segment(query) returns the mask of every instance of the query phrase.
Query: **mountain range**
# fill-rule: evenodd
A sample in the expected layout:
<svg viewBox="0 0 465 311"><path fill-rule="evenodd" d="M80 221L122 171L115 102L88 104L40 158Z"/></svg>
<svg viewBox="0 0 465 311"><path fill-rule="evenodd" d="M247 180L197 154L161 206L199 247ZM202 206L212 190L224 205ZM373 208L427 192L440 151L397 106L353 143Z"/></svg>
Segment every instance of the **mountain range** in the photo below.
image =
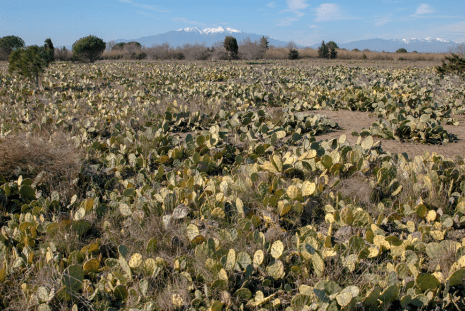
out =
<svg viewBox="0 0 465 311"><path fill-rule="evenodd" d="M195 27L193 28L186 28L152 36L143 37L136 39L119 39L114 41L117 43L135 41L146 47L167 43L173 47L181 46L188 43L193 44L197 43L204 44L208 47L212 46L219 42L223 42L225 37L229 35L235 37L240 45L241 41L249 37L251 41L259 40L264 36L259 34L246 33L235 29L222 27L201 29ZM449 52L457 47L458 43L439 38L429 38L419 39L415 38L409 39L378 39L359 40L347 43L340 43L336 42L340 48L344 48L348 50L358 49L361 50L368 49L372 51L377 51L394 52L400 48L404 48L409 52L416 51L420 53L445 53ZM289 44L288 42L268 37L269 44L276 47L283 47ZM318 48L321 42L310 46L312 48ZM298 49L305 47L297 45Z"/></svg>
<svg viewBox="0 0 465 311"><path fill-rule="evenodd" d="M174 31L170 31L166 33L129 40L121 39L115 40L116 43L133 41L137 41L142 45L148 47L155 45L160 45L164 43L168 43L173 47L181 46L188 43L193 44L197 43L201 44L205 43L208 48L219 42L223 42L225 37L229 35L235 37L239 43L248 37L252 41L260 40L264 35L245 33L236 29L219 27L217 28L208 28L202 30L196 27L192 28L185 28ZM286 45L289 43L272 38L268 38L270 45L281 47Z"/></svg>

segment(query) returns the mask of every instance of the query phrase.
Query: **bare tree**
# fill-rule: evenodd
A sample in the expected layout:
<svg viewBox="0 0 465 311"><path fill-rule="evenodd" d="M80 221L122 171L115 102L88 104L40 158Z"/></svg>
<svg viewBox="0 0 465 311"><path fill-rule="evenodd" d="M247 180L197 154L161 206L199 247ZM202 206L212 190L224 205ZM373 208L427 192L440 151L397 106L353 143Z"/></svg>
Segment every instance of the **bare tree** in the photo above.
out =
<svg viewBox="0 0 465 311"><path fill-rule="evenodd" d="M296 50L298 48L295 42L293 41L289 41L287 45L286 44L286 48L288 48L290 50Z"/></svg>
<svg viewBox="0 0 465 311"><path fill-rule="evenodd" d="M240 45L239 54L239 58L242 59L254 60L259 59L263 59L265 55L266 51L266 45L265 43L264 45L262 41L256 41L252 42L249 36L245 39L240 42L239 47Z"/></svg>
<svg viewBox="0 0 465 311"><path fill-rule="evenodd" d="M114 46L115 46L116 42L115 41L111 41L107 43L106 46L106 50L107 52L111 51Z"/></svg>

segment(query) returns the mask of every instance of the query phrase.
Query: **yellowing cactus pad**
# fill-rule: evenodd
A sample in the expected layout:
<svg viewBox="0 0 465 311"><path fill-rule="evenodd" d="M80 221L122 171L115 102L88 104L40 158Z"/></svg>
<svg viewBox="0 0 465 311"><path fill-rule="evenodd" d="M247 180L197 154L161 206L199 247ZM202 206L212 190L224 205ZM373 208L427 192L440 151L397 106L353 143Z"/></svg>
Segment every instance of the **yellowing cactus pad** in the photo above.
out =
<svg viewBox="0 0 465 311"><path fill-rule="evenodd" d="M271 256L276 259L277 259L282 256L283 250L284 250L284 246L282 242L279 240L278 240L274 242L271 248Z"/></svg>
<svg viewBox="0 0 465 311"><path fill-rule="evenodd" d="M131 257L128 264L129 264L129 267L134 269L139 267L142 263L142 255L138 253L136 253L131 256Z"/></svg>

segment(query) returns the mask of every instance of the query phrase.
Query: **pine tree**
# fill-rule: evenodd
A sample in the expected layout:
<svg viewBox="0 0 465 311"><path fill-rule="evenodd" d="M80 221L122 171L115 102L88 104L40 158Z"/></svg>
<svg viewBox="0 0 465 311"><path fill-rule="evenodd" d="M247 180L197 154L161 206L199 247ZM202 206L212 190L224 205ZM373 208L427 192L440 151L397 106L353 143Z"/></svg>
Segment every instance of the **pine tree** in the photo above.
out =
<svg viewBox="0 0 465 311"><path fill-rule="evenodd" d="M330 59L336 59L337 57L337 51L336 51L334 46L331 46L329 56Z"/></svg>
<svg viewBox="0 0 465 311"><path fill-rule="evenodd" d="M15 72L27 78L35 78L36 87L39 87L39 77L54 59L54 50L52 41L50 39L46 39L44 47L39 47L36 45L30 46L24 49L18 49L12 52L9 57L9 66L8 70L10 74Z"/></svg>
<svg viewBox="0 0 465 311"><path fill-rule="evenodd" d="M229 59L237 59L238 51L238 44L236 38L235 38L231 36L226 36L223 44L224 48L228 51L229 55Z"/></svg>
<svg viewBox="0 0 465 311"><path fill-rule="evenodd" d="M260 46L266 50L269 49L269 42L265 36L263 36L260 40Z"/></svg>
<svg viewBox="0 0 465 311"><path fill-rule="evenodd" d="M73 44L73 58L92 63L99 58L101 54L102 54L106 47L105 42L101 39L95 36L90 35L90 36L82 38L77 41Z"/></svg>
<svg viewBox="0 0 465 311"><path fill-rule="evenodd" d="M318 54L319 58L329 58L329 52L328 48L323 40L322 43L318 50Z"/></svg>

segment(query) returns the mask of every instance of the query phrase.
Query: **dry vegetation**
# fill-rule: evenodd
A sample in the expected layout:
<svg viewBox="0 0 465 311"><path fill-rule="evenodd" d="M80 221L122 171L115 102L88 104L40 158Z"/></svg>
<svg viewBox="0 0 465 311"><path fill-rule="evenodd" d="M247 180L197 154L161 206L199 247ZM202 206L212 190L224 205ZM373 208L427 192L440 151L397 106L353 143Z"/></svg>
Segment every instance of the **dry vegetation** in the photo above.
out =
<svg viewBox="0 0 465 311"><path fill-rule="evenodd" d="M315 66L313 60L271 61L108 61L91 64L56 62L45 73L41 89L6 73L6 64L0 64L0 308L7 310L254 310L360 310L439 309L452 310L465 308L465 165L461 149L453 160L431 152L412 158L384 150L377 140L378 136L430 144L453 144L453 136L438 124L456 124L455 115L463 114L464 84L457 76L438 77L434 68L396 68L382 69L342 66ZM359 140L351 145L345 136L318 142L318 135L340 130L338 123L316 114L331 110L353 110L381 116L389 126L378 132L374 127L355 134ZM221 52L221 46L212 51L202 46L184 46L185 58ZM141 50L150 58L163 59L177 51L164 46ZM300 50L301 57L313 59L313 50ZM249 42L248 58L256 57L253 43ZM280 53L281 49L269 49L265 54Z"/></svg>
<svg viewBox="0 0 465 311"><path fill-rule="evenodd" d="M208 47L204 44L188 44L178 47L172 47L167 43L150 47L144 47L137 51L125 49L118 50L116 49L105 51L101 57L104 60L128 60L132 59L139 60L143 59L156 60L228 60L228 55L221 42L219 42L212 47ZM376 52L367 50L361 51L350 51L341 49L337 49L337 58L344 60L394 60L417 61L431 61L438 62L444 59L449 53L398 53ZM289 51L289 47L271 47L265 51L260 46L259 42L252 42L249 38L239 43L239 58L247 60L266 59L275 60L288 59ZM299 55L299 59L313 59L318 58L318 49L304 48L306 49L298 49ZM55 56L57 60L71 60L72 56L72 51L60 49L55 49ZM459 46L458 48L450 52L459 53L463 53L463 46Z"/></svg>

